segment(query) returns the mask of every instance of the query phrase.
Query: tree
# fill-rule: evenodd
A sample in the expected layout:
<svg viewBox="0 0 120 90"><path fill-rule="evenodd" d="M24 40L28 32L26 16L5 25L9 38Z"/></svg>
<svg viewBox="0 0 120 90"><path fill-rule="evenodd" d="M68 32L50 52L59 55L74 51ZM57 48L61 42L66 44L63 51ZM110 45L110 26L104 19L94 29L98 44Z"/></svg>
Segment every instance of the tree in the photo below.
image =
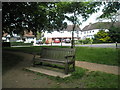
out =
<svg viewBox="0 0 120 90"><path fill-rule="evenodd" d="M107 3L105 2L103 3L104 7L102 11L103 11L103 14L98 18L101 19L99 18L104 19L110 19L112 21L110 22L115 22L116 20L116 18L115 17L119 15L120 15L119 11L120 9L120 3L118 2L109 2Z"/></svg>
<svg viewBox="0 0 120 90"><path fill-rule="evenodd" d="M96 34L94 35L93 42L96 43L101 43L112 42L110 40L109 33L104 31L105 30L101 30Z"/></svg>
<svg viewBox="0 0 120 90"><path fill-rule="evenodd" d="M110 28L109 31L109 35L111 39L111 41L115 43L116 42L120 43L120 27L114 27L114 26Z"/></svg>
<svg viewBox="0 0 120 90"><path fill-rule="evenodd" d="M70 18L68 15L65 15L65 18L73 23L74 27L73 25L72 35L72 39L71 48L73 48L74 44L74 34L75 28L76 26L81 24L82 22L87 20L87 19L91 14L96 12L96 11L100 9L97 7L101 5L101 2L60 2L59 4L58 2L58 7L61 11L59 12L62 12L66 14L71 14ZM79 17L82 17L82 20L79 20Z"/></svg>
<svg viewBox="0 0 120 90"><path fill-rule="evenodd" d="M2 15L3 16L2 21L3 27L3 31L10 33L13 31L17 33L19 33L23 32L24 29L32 30L35 35L36 30L39 29L41 30L43 28L44 24L45 23L40 21L45 21L45 16L46 18L44 11L43 13L42 8L38 8L39 3L38 5L38 3L34 3L20 2L3 2L2 5L3 10ZM39 4L44 6L45 3L41 3Z"/></svg>
<svg viewBox="0 0 120 90"><path fill-rule="evenodd" d="M104 3L105 7L104 5L103 14L98 18L101 19L107 19L111 20L111 24L112 23L110 28L109 29L109 35L111 39L112 42L120 42L119 37L120 39L120 27L116 27L115 24L119 22L120 22L119 20L120 20L119 18L120 14L120 3L118 2L107 2L109 3Z"/></svg>
<svg viewBox="0 0 120 90"><path fill-rule="evenodd" d="M19 33L23 34L23 30L25 29L29 30L33 30L32 31L36 37L36 32L38 31L40 32L46 30L50 31L51 30L56 29L54 28L60 29L58 28L62 29L66 23L63 23L64 18L62 18L62 12L61 14L56 11L55 3L56 4L57 3L47 2L38 2L40 3L34 2L3 2L2 5L3 10L2 14L3 18L2 17L3 30L4 32L8 32L8 33L12 34L12 32Z"/></svg>

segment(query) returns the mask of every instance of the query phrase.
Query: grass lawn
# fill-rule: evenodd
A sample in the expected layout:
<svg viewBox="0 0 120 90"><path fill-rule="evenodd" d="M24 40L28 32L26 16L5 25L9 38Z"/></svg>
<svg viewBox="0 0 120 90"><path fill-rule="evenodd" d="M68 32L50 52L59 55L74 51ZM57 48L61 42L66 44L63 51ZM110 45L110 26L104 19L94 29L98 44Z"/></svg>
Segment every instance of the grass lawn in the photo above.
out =
<svg viewBox="0 0 120 90"><path fill-rule="evenodd" d="M103 48L87 47L75 47L76 49L76 60L81 61L85 61L89 62L102 64L113 65L119 66L120 65L120 61L118 60L119 58L120 49L117 49L117 50L114 48ZM38 46L34 47L15 47L7 48L3 48L3 51L6 50L18 51L23 52L29 53L40 52L40 48L42 47L46 47L44 46ZM51 46L54 47L69 48L71 47L65 46L61 46L63 47L59 46ZM50 46L45 46L48 47L52 47Z"/></svg>
<svg viewBox="0 0 120 90"><path fill-rule="evenodd" d="M118 66L120 62L119 62L118 58L119 60L118 56L119 58L120 49L117 49L117 50L114 48L102 48L88 47L76 47L76 60L81 61L85 61L95 63L103 64L114 65Z"/></svg>
<svg viewBox="0 0 120 90"><path fill-rule="evenodd" d="M81 67L76 67L76 71L71 73L72 75L69 77L63 78L65 79L58 77L54 77L46 75L39 73L34 73L38 76L35 79L31 80L31 82L33 81L35 84L35 80L37 84L37 80L44 79L42 78L47 78L47 80L50 80L55 83L54 86L49 86L49 83L48 86L50 88L118 88L118 75L109 74L105 73L99 72L94 71L90 72L86 69L80 68ZM20 62L22 57L12 54L9 54L5 53L4 55L3 53L3 68L6 72L6 70L12 68L10 67L14 67L15 64L16 66L18 62ZM22 71L26 71L26 73L31 71L25 70ZM48 83L47 81L44 83ZM10 76L13 78L15 77ZM43 82L38 82L41 83ZM16 67L15 69L17 69ZM31 73L33 73L32 71ZM11 56L12 55L12 58ZM6 67L8 68L5 68Z"/></svg>

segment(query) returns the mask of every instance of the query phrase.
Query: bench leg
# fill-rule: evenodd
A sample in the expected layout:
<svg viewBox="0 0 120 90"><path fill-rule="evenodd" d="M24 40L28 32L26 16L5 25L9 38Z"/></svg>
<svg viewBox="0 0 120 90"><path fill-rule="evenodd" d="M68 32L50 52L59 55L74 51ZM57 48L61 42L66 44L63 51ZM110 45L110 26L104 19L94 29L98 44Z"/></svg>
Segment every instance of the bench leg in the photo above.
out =
<svg viewBox="0 0 120 90"><path fill-rule="evenodd" d="M69 68L68 64L65 64L65 74L68 74Z"/></svg>
<svg viewBox="0 0 120 90"><path fill-rule="evenodd" d="M35 61L33 61L33 67L35 67Z"/></svg>

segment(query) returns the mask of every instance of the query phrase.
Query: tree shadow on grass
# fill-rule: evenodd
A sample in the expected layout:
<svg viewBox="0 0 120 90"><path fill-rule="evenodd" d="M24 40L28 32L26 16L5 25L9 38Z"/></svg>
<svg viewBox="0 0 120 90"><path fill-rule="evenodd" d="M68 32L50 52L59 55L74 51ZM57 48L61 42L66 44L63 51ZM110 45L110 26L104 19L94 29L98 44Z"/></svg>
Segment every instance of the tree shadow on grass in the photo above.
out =
<svg viewBox="0 0 120 90"><path fill-rule="evenodd" d="M21 56L9 53L3 52L2 55L2 74L4 74L8 71L13 68L19 63L23 60L23 56L22 58Z"/></svg>

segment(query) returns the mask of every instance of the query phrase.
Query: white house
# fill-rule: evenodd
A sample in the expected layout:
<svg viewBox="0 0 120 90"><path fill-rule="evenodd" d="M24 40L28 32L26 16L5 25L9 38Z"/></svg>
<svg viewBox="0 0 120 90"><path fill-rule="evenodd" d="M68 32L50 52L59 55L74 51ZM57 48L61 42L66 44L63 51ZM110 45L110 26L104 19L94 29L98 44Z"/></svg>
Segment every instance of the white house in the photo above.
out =
<svg viewBox="0 0 120 90"><path fill-rule="evenodd" d="M17 34L12 32L12 36L11 38L10 34L6 33L3 34L2 39L4 42L22 42L27 43L36 42L36 39L35 34L34 36L32 31L24 30L23 36L21 36Z"/></svg>
<svg viewBox="0 0 120 90"><path fill-rule="evenodd" d="M96 22L98 23L90 24L84 27L79 35L81 39L83 39L90 38L90 39L94 38L94 35L98 33L96 32L99 32L101 30L105 30L106 32L110 31L107 29L109 29L112 23L110 22ZM115 24L114 22L115 27L120 27L120 22L116 22Z"/></svg>
<svg viewBox="0 0 120 90"><path fill-rule="evenodd" d="M46 39L47 40L48 40L50 44L54 39L61 39L59 40L64 39L71 39L72 37L72 35L73 25L68 25L67 28L60 31L54 30L54 31L50 33L47 31L45 31L44 36ZM81 30L79 26L77 25L75 28L74 35L74 39L79 39L79 33Z"/></svg>

